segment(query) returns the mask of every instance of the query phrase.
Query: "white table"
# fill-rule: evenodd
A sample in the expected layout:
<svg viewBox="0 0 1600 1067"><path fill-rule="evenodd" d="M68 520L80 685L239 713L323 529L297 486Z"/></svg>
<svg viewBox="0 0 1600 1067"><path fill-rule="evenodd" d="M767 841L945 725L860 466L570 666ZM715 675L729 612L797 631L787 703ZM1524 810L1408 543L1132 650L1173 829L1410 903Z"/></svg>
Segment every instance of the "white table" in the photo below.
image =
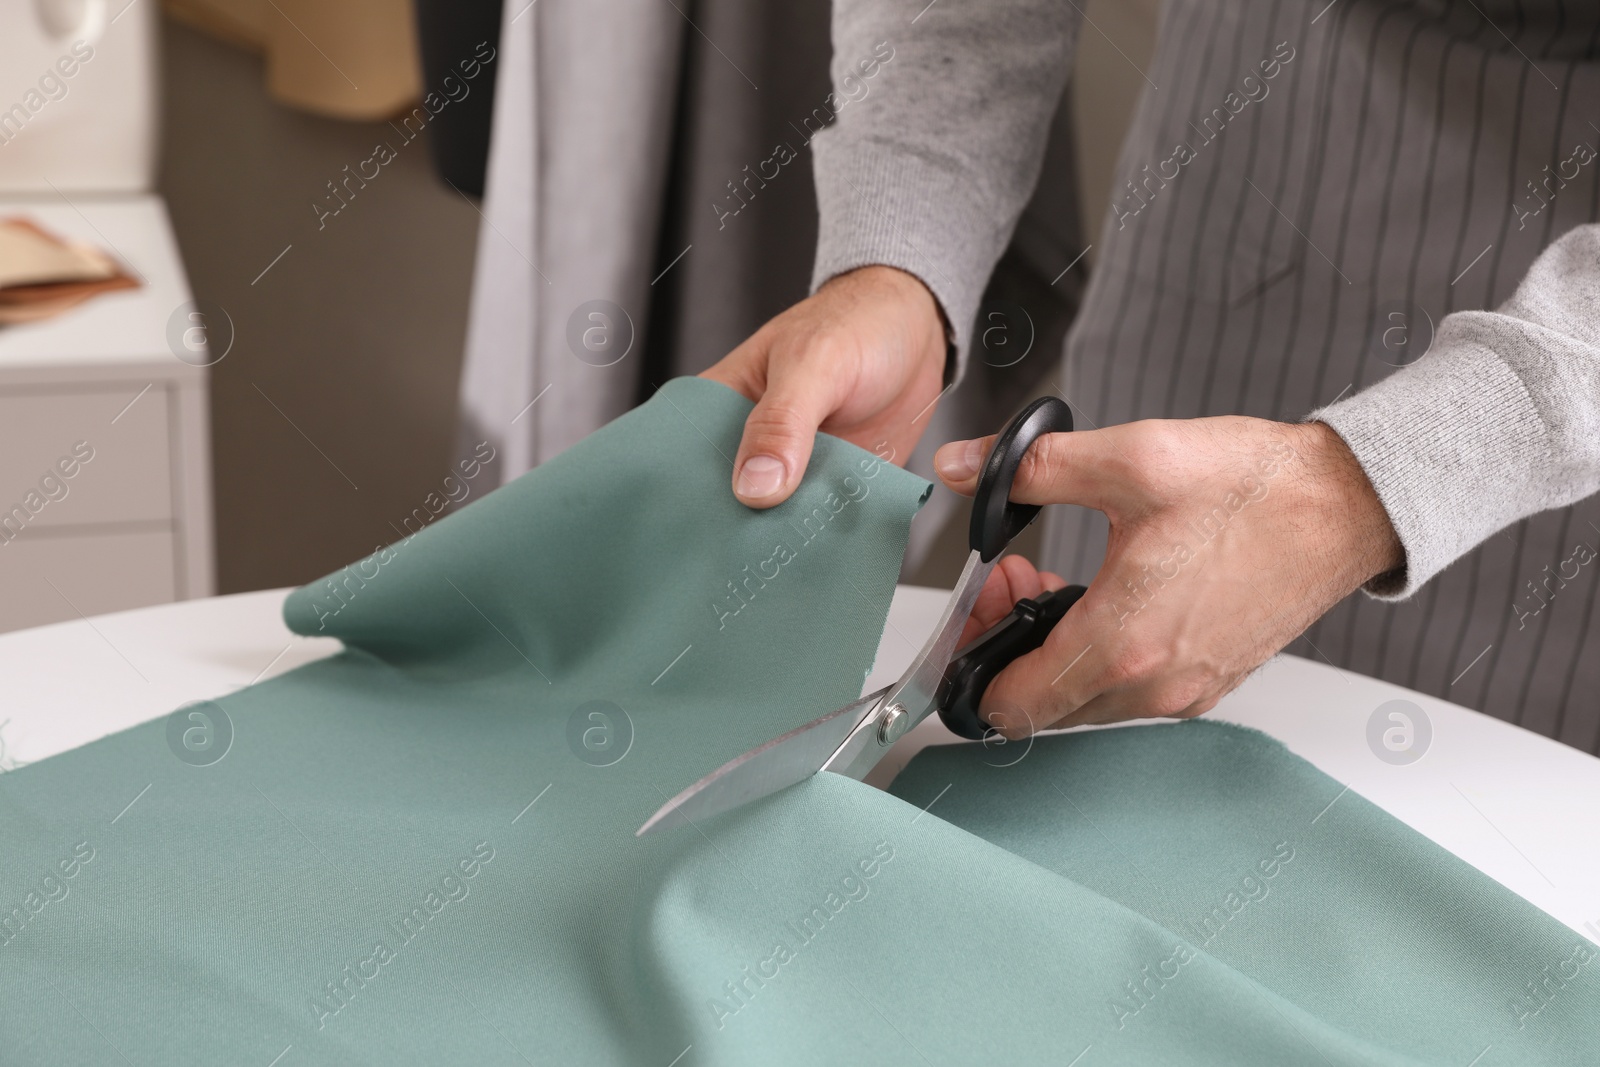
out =
<svg viewBox="0 0 1600 1067"><path fill-rule="evenodd" d="M1269 733L1314 765L1588 938L1600 941L1600 761L1561 744L1447 702L1292 656L1279 656L1210 714ZM186 702L222 695L338 650L337 640L291 636L280 620L284 589L146 608L0 636L0 769L45 758L166 713ZM945 592L903 586L897 590L876 665L864 692L888 683L903 670L943 609ZM1399 766L1380 760L1367 741L1368 721L1376 707L1395 699L1409 700L1431 723L1432 741L1421 759ZM955 742L935 716L904 737L870 780L882 785L924 744Z"/></svg>
<svg viewBox="0 0 1600 1067"><path fill-rule="evenodd" d="M56 234L94 244L128 265L141 283L138 288L102 294L54 318L0 329L0 518L12 517L0 551L0 631L211 594L214 588L207 366L225 355L233 333L225 315L198 331L191 316L212 305L194 304L165 206L153 194L109 197L49 192L40 199L0 199L0 217L24 216ZM15 513L79 441L93 457L70 479L61 498ZM169 334L178 322L178 348Z"/></svg>

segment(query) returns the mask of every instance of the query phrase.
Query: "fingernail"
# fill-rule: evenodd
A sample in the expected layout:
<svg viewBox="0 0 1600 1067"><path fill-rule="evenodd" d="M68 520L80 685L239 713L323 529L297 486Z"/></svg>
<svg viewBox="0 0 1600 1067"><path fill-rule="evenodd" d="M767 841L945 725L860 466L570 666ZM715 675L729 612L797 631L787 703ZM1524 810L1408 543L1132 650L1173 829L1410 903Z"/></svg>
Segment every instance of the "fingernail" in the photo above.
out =
<svg viewBox="0 0 1600 1067"><path fill-rule="evenodd" d="M961 481L975 476L980 470L984 457L982 440L969 440L948 443L937 450L934 459L935 469L942 478L952 481Z"/></svg>
<svg viewBox="0 0 1600 1067"><path fill-rule="evenodd" d="M746 460L741 468L736 484L736 495L746 499L762 499L777 493L784 485L786 470L785 464L777 458L766 455L757 455Z"/></svg>

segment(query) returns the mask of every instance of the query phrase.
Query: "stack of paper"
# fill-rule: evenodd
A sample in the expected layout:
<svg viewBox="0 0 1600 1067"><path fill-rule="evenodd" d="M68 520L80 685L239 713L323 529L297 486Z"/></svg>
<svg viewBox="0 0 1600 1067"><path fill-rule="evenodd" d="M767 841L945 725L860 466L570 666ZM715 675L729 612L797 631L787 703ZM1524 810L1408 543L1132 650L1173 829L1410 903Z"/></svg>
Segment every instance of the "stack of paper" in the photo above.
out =
<svg viewBox="0 0 1600 1067"><path fill-rule="evenodd" d="M65 240L47 232L25 218L0 219L0 325L32 321L56 315L100 293L136 287L140 284L106 253L85 243Z"/></svg>

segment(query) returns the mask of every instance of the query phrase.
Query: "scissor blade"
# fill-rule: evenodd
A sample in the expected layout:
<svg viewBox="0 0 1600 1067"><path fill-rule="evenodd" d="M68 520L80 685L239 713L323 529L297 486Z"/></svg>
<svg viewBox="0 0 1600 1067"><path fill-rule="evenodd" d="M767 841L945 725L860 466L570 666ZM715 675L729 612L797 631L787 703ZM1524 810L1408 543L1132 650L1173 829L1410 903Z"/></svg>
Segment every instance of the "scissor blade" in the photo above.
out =
<svg viewBox="0 0 1600 1067"><path fill-rule="evenodd" d="M957 644L977 600L999 557L984 563L978 551L972 551L938 622L913 663L888 697L888 702L901 705L910 715L909 726L913 727L937 708L938 695L946 671L957 650ZM868 758L875 762L877 754L868 749ZM870 765L856 776L863 778Z"/></svg>
<svg viewBox="0 0 1600 1067"><path fill-rule="evenodd" d="M880 690L771 740L731 760L673 797L635 832L638 837L661 827L676 816L691 822L714 816L797 783L818 772L887 690Z"/></svg>

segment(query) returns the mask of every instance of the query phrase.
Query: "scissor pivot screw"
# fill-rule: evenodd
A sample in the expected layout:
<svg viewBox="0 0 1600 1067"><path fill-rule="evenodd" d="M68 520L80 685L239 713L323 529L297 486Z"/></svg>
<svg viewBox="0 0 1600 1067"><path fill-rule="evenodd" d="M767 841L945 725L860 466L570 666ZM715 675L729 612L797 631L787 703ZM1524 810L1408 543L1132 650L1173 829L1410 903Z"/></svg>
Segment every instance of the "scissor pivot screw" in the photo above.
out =
<svg viewBox="0 0 1600 1067"><path fill-rule="evenodd" d="M910 714L901 704L891 704L886 710L878 728L878 738L881 745L891 745L905 733L910 724Z"/></svg>

